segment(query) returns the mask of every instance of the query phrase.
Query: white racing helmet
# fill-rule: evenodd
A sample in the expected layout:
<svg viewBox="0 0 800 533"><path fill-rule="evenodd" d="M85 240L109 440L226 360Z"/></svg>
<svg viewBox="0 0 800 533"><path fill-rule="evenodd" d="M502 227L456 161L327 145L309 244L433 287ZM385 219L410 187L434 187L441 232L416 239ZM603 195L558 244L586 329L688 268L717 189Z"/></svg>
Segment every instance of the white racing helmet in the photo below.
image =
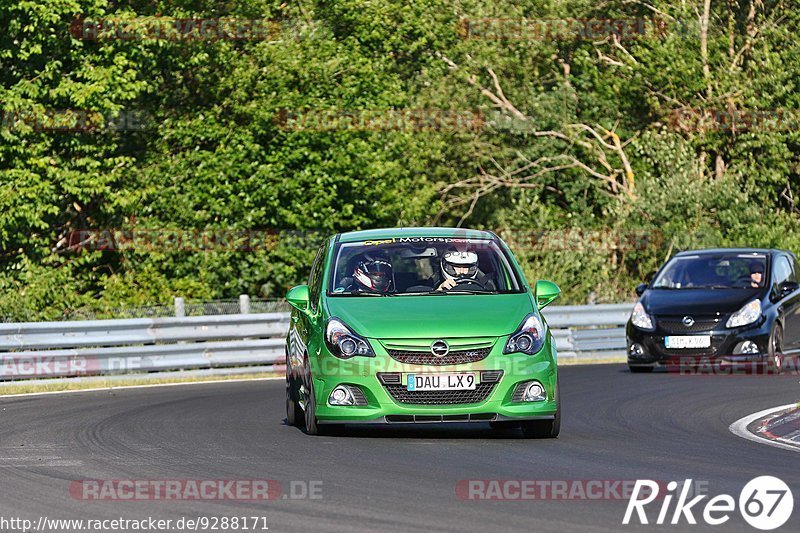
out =
<svg viewBox="0 0 800 533"><path fill-rule="evenodd" d="M449 249L443 254L441 262L441 270L446 279L475 279L478 269L478 257L476 253L472 251L461 251L454 249ZM467 274L459 275L456 274L455 267L468 268Z"/></svg>

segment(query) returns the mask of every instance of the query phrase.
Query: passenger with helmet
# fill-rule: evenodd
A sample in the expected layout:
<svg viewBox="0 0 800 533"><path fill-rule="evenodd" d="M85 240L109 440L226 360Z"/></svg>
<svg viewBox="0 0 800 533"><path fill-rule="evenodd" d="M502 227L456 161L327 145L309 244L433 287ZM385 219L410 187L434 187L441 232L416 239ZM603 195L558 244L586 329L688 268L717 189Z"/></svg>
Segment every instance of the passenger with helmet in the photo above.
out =
<svg viewBox="0 0 800 533"><path fill-rule="evenodd" d="M392 265L389 258L386 254L377 255L365 254L355 266L352 275L352 281L346 289L349 292L360 292L389 293L394 290L394 282Z"/></svg>
<svg viewBox="0 0 800 533"><path fill-rule="evenodd" d="M478 256L476 252L468 250L459 250L455 248L450 248L442 255L440 263L440 269L441 273L438 281L434 283L437 291L443 291L452 289L460 284L468 284L475 285L488 291L495 291L496 287L492 281L480 271L478 267Z"/></svg>

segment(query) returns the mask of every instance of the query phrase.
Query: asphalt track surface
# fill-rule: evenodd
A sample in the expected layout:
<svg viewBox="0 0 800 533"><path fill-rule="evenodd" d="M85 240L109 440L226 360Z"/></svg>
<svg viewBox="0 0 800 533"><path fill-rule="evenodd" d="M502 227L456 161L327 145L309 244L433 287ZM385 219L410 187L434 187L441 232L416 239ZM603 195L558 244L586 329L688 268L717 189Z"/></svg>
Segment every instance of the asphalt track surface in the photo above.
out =
<svg viewBox="0 0 800 533"><path fill-rule="evenodd" d="M798 376L684 376L664 374L631 375L623 365L571 366L561 369L563 420L561 437L556 440L524 440L516 430L494 431L485 424L354 428L332 437L311 437L284 423L284 381L248 382L90 392L0 400L0 517L94 518L169 519L204 516L263 516L270 531L572 531L679 530L754 531L735 510L724 526L634 526L621 524L627 500L499 501L461 500L454 489L459 480L481 479L584 480L701 480L712 496L723 492L737 497L746 482L759 475L776 475L790 485L795 497L794 514L781 530L800 531L800 454L751 442L729 433L728 426L742 416L798 399ZM84 479L278 479L287 493L291 481L322 481L322 499L278 499L271 501L83 501L70 496L70 482ZM655 520L660 502L647 507L651 522ZM694 515L702 522L702 509Z"/></svg>

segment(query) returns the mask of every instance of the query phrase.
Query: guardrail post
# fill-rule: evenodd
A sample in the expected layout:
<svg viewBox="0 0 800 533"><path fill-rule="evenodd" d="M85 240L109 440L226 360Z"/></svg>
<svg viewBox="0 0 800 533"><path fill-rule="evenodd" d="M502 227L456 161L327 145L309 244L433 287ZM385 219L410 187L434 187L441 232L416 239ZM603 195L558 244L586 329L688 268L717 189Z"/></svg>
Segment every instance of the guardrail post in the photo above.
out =
<svg viewBox="0 0 800 533"><path fill-rule="evenodd" d="M250 314L250 304L249 295L245 294L239 295L239 300L240 314Z"/></svg>
<svg viewBox="0 0 800 533"><path fill-rule="evenodd" d="M185 317L185 301L183 297L174 297L175 315L177 317Z"/></svg>

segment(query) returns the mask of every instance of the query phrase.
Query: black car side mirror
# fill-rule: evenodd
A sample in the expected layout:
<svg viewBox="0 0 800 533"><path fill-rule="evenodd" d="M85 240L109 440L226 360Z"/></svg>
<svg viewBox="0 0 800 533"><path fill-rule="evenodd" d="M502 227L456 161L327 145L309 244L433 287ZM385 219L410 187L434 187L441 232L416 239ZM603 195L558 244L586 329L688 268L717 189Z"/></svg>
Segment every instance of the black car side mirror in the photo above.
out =
<svg viewBox="0 0 800 533"><path fill-rule="evenodd" d="M645 291L648 287L648 283L642 283L638 285L637 285L635 289L636 295L641 296Z"/></svg>
<svg viewBox="0 0 800 533"><path fill-rule="evenodd" d="M790 281L784 281L780 286L780 297L782 298L794 292L800 288L800 284L798 282Z"/></svg>

